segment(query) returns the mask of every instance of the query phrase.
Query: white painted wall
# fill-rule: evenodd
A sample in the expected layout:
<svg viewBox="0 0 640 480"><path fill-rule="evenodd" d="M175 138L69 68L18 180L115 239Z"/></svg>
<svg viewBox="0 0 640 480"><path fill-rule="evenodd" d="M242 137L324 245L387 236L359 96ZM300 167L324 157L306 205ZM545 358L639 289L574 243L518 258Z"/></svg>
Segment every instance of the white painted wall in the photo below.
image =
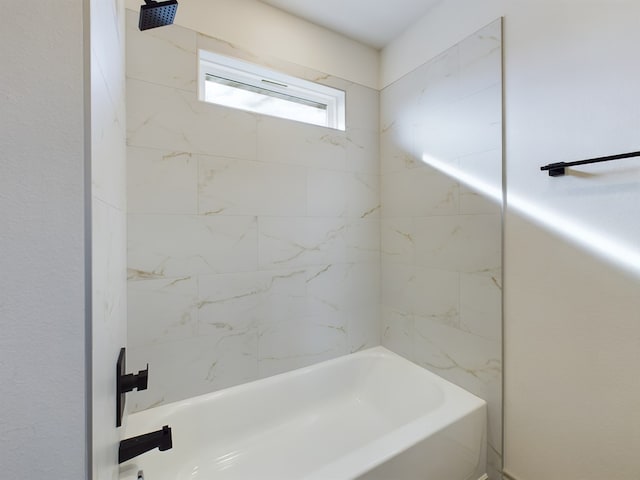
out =
<svg viewBox="0 0 640 480"><path fill-rule="evenodd" d="M280 59L374 88L378 88L378 51L330 30L316 25L256 0L180 0L175 23L229 43L237 49L243 49L260 56L276 56ZM126 0L126 7L138 12L142 1L137 0Z"/></svg>
<svg viewBox="0 0 640 480"><path fill-rule="evenodd" d="M0 31L0 56L4 65L0 72L0 144L2 148L0 175L0 364L0 460L3 478L41 478L83 480L89 476L87 444L88 384L86 366L86 280L85 209L86 202L85 103L84 0L62 0L37 4L25 2L3 2L3 25Z"/></svg>
<svg viewBox="0 0 640 480"><path fill-rule="evenodd" d="M91 0L91 138L92 196L92 268L93 316L92 321L93 353L93 480L110 480L117 478L118 466L117 454L121 432L115 425L116 388L115 365L120 348L126 345L126 122L125 101L124 0ZM128 403L137 392L128 393Z"/></svg>
<svg viewBox="0 0 640 480"><path fill-rule="evenodd" d="M505 232L505 471L520 480L542 479L631 479L639 476L640 418L637 407L640 397L637 367L640 354L640 279L638 215L640 211L640 167L638 159L580 168L575 175L552 179L538 170L545 163L639 150L637 134L640 124L640 93L635 84L640 72L636 49L640 39L640 5L633 1L546 1L528 2L450 0L443 3L382 52L382 83L386 85L483 24L504 14L506 175L507 201Z"/></svg>

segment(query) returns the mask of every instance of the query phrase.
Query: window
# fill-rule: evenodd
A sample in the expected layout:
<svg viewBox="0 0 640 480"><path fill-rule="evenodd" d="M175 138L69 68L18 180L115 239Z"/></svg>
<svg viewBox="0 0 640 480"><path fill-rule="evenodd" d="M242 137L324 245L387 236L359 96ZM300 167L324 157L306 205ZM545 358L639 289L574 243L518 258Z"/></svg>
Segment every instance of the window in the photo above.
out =
<svg viewBox="0 0 640 480"><path fill-rule="evenodd" d="M199 96L202 101L259 113L337 129L345 131L345 92L329 87L280 73L243 61L200 50L199 55L200 70L199 77Z"/></svg>

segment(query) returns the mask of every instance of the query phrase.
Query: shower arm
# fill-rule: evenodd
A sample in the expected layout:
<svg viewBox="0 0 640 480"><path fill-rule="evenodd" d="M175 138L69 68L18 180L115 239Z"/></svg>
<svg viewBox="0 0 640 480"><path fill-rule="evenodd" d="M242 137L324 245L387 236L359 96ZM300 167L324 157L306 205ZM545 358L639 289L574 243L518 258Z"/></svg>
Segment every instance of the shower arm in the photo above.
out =
<svg viewBox="0 0 640 480"><path fill-rule="evenodd" d="M570 162L564 162L552 163L539 168L543 171L549 171L549 176L561 176L565 174L565 167L581 165L623 159L640 156L640 151L595 158L585 160Z"/></svg>

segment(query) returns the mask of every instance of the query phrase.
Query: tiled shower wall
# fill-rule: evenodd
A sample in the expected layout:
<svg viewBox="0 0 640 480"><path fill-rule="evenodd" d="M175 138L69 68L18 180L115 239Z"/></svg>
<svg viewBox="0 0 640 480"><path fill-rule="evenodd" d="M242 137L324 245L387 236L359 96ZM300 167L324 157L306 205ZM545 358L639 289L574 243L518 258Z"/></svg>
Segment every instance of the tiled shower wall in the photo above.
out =
<svg viewBox="0 0 640 480"><path fill-rule="evenodd" d="M128 239L128 345L131 370L150 364L149 389L130 398L130 408L135 411L272 375L379 344L380 253L378 119L378 91L269 58L258 58L231 45L178 26L138 32L136 13L127 11ZM197 101L197 48L252 61L347 91L347 131L343 132L239 111Z"/></svg>
<svg viewBox="0 0 640 480"><path fill-rule="evenodd" d="M382 299L383 345L487 400L489 405L488 470L491 479L500 479L502 445L501 440L501 186L502 182L501 121L501 22L496 21L381 91Z"/></svg>
<svg viewBox="0 0 640 480"><path fill-rule="evenodd" d="M116 380L115 364L120 348L126 345L127 318L125 269L126 265L126 212L125 73L124 51L125 11L123 1L91 0L91 144L92 296L92 430L93 480L112 480L118 477L118 447L122 431L115 426Z"/></svg>

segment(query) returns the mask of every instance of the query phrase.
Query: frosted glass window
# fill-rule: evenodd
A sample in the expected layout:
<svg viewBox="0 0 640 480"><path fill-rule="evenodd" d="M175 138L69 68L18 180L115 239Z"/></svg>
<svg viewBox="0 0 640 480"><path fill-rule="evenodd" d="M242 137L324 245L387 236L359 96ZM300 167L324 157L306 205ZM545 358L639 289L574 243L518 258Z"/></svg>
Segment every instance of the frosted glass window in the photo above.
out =
<svg viewBox="0 0 640 480"><path fill-rule="evenodd" d="M345 92L322 85L293 77L242 61L200 50L200 99L207 102L254 112L342 130L345 130Z"/></svg>

